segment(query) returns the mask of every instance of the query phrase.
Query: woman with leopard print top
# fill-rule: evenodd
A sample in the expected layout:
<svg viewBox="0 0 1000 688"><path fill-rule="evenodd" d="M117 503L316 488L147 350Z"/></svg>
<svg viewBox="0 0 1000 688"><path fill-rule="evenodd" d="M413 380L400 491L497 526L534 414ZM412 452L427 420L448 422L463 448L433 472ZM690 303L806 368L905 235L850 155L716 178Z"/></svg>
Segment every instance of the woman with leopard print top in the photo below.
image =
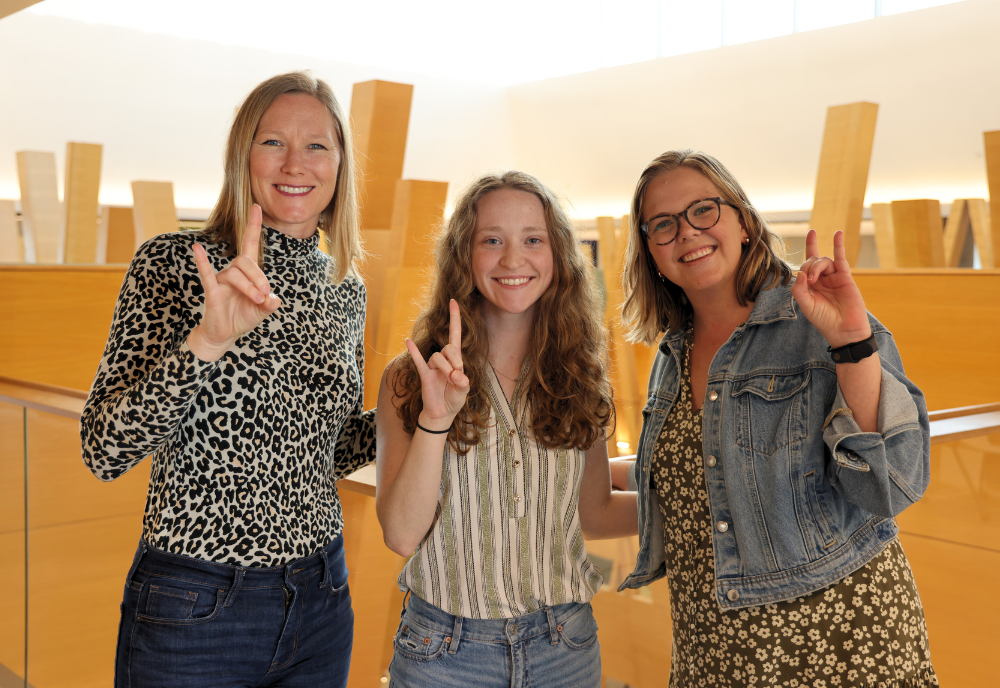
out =
<svg viewBox="0 0 1000 688"><path fill-rule="evenodd" d="M111 333L81 421L84 460L100 480L115 480L150 454L153 460L142 538L126 580L116 663L115 686L345 686L352 645L353 620L343 548L343 519L335 481L374 459L373 413L362 414L365 288L353 269L360 250L351 138L346 117L327 83L299 72L276 76L255 87L239 109L228 139L225 186L204 230L160 235L141 246L128 271L116 306ZM326 228L333 258L319 251L320 227Z"/></svg>

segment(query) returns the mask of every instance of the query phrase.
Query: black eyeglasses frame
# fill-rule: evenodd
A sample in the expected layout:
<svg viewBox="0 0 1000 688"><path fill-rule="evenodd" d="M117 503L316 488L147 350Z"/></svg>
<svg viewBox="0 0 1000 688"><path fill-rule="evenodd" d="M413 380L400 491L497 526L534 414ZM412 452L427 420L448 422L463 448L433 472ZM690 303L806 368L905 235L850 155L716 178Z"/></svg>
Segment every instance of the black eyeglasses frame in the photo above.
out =
<svg viewBox="0 0 1000 688"><path fill-rule="evenodd" d="M721 206L725 205L731 207L739 213L740 208L720 197L712 197L695 200L679 214L664 213L653 217L640 225L640 229L647 240L653 240L648 231L648 227L650 223L656 220L668 217L674 217L677 224L679 234L680 229L680 221L682 217L691 227L697 231L706 231L713 228L721 218ZM695 226L687 216L688 211L696 205L705 201L714 201L719 207L720 212L715 222L710 226L706 228L700 228ZM670 240L656 245L668 245L676 239L677 233Z"/></svg>

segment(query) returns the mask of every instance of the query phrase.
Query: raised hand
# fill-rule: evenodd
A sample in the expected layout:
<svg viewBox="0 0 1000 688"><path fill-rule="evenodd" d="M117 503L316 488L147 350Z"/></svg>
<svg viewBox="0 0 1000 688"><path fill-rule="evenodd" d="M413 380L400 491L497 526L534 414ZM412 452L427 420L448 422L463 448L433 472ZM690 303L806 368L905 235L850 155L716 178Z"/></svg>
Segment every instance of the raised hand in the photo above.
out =
<svg viewBox="0 0 1000 688"><path fill-rule="evenodd" d="M435 353L425 362L416 345L410 339L406 338L406 345L417 368L421 381L423 408L419 420L420 424L430 430L443 430L449 428L454 419L465 403L470 387L469 379L464 373L461 349L462 331L460 310L456 300L451 300L449 304L450 317L449 342L441 351Z"/></svg>
<svg viewBox="0 0 1000 688"><path fill-rule="evenodd" d="M252 330L281 305L280 299L272 292L266 276L257 264L262 218L260 207L254 203L239 254L226 268L216 274L209 261L205 249L197 243L193 247L198 271L205 294L205 311L200 324L188 335L188 346L199 359L206 361L217 361L241 335Z"/></svg>
<svg viewBox="0 0 1000 688"><path fill-rule="evenodd" d="M843 232L837 231L834 237L834 259L818 256L818 243L815 230L809 230L806 240L806 257L792 286L792 293L804 315L809 320L834 348L865 339L872 334L863 298L852 276L845 255Z"/></svg>

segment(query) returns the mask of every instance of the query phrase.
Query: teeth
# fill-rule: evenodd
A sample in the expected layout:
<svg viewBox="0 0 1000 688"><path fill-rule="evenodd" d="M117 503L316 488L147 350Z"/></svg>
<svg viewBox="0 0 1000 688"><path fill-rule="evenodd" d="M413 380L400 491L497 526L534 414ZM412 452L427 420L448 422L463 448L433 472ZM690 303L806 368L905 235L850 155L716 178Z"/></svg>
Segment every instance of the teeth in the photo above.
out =
<svg viewBox="0 0 1000 688"><path fill-rule="evenodd" d="M309 186L299 187L301 186L296 186L276 185L277 189L285 193L299 194L303 194L309 192L313 187Z"/></svg>
<svg viewBox="0 0 1000 688"><path fill-rule="evenodd" d="M530 280L526 276L521 278L498 278L498 281L502 284L506 286L518 286L526 283Z"/></svg>
<svg viewBox="0 0 1000 688"><path fill-rule="evenodd" d="M708 246L703 248L686 255L681 258L681 261L686 263L708 255L714 251L714 247Z"/></svg>

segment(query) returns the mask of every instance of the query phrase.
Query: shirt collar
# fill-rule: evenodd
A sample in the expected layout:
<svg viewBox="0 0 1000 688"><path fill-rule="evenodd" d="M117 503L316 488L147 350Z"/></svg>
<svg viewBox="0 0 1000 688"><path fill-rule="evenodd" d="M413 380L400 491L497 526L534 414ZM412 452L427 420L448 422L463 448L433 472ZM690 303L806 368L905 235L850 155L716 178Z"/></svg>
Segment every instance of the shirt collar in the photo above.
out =
<svg viewBox="0 0 1000 688"><path fill-rule="evenodd" d="M268 256L280 256L284 258L296 258L307 257L313 254L319 245L320 237L320 232L316 231L309 237L303 240L296 239L277 230L266 226L262 226L262 232L266 242Z"/></svg>

